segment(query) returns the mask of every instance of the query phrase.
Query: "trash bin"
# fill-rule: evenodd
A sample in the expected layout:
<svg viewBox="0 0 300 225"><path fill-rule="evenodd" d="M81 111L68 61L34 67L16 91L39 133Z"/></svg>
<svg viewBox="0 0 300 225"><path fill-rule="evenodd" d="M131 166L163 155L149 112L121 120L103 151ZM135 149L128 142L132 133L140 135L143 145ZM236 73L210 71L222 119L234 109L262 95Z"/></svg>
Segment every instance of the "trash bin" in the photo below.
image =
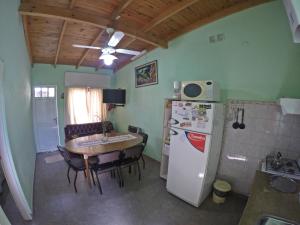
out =
<svg viewBox="0 0 300 225"><path fill-rule="evenodd" d="M223 203L225 202L227 194L231 191L231 185L227 182L223 180L216 180L213 185L213 201L218 204Z"/></svg>

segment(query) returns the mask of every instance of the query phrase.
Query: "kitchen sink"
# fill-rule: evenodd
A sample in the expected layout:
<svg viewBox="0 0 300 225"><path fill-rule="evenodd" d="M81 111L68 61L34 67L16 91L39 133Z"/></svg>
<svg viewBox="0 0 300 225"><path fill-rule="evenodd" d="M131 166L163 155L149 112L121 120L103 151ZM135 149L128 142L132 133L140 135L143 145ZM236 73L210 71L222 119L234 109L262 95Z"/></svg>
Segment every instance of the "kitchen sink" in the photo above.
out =
<svg viewBox="0 0 300 225"><path fill-rule="evenodd" d="M262 217L261 217L257 225L299 225L299 224L282 218L274 216L264 216Z"/></svg>

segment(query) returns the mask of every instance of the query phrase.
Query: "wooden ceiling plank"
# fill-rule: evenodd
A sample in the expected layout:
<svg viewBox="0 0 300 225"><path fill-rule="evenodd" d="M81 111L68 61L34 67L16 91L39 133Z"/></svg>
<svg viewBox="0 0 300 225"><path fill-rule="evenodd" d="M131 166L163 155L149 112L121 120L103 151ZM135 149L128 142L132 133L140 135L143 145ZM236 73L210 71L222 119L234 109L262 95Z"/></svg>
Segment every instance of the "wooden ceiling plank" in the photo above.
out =
<svg viewBox="0 0 300 225"><path fill-rule="evenodd" d="M126 42L122 43L123 44L119 47L122 48L126 48L133 43L136 39L134 38L128 38L130 39L126 40Z"/></svg>
<svg viewBox="0 0 300 225"><path fill-rule="evenodd" d="M182 10L190 6L198 1L199 0L182 0L182 1L178 3L171 7L169 7L163 12L158 16L156 17L146 25L143 29L144 32L146 32L150 30L156 26L160 24L164 21L176 14Z"/></svg>
<svg viewBox="0 0 300 225"><path fill-rule="evenodd" d="M61 48L61 46L63 38L67 25L67 21L64 21L63 24L62 29L60 33L60 35L57 46L56 51L55 59L54 62L54 66L56 66L58 59Z"/></svg>
<svg viewBox="0 0 300 225"><path fill-rule="evenodd" d="M177 37L193 30L200 27L230 15L243 10L268 2L273 1L271 0L249 0L242 2L221 10L207 17L201 19L193 23L176 33L169 35L167 40L169 41Z"/></svg>
<svg viewBox="0 0 300 225"><path fill-rule="evenodd" d="M22 15L43 17L60 19L72 22L87 24L98 27L104 29L109 25L111 21L106 18L102 18L96 15L89 15L78 12L80 11L76 11L69 9L64 9L59 7L47 6L38 5L38 4L21 3L19 10L19 13ZM128 36L140 40L158 47L167 48L168 46L167 42L156 37L150 34L146 34L142 32L133 29L123 25L117 24L115 29L123 32Z"/></svg>
<svg viewBox="0 0 300 225"><path fill-rule="evenodd" d="M76 0L71 0L71 2L69 8L71 9L75 6Z"/></svg>
<svg viewBox="0 0 300 225"><path fill-rule="evenodd" d="M92 49L86 49L82 55L78 63L77 62L76 68L78 68L82 63L88 54ZM105 31L105 29L101 30L100 32L94 39L90 45L92 46L96 45L100 38L103 34Z"/></svg>
<svg viewBox="0 0 300 225"><path fill-rule="evenodd" d="M124 0L123 3L122 3L117 7L118 8L114 10L112 14L111 19L113 21L119 18L117 17L121 15L120 14L135 0Z"/></svg>
<svg viewBox="0 0 300 225"><path fill-rule="evenodd" d="M29 59L31 64L33 63L32 49L29 35L28 24L28 16L22 16L23 22L23 24L25 39L28 52Z"/></svg>
<svg viewBox="0 0 300 225"><path fill-rule="evenodd" d="M56 51L55 59L54 62L54 66L56 66L58 59L61 48L61 45L63 38L67 25L67 21L64 21L63 24L60 34L60 35L57 46ZM76 2L76 0L71 0L71 2L69 6L69 7L71 10L74 6Z"/></svg>

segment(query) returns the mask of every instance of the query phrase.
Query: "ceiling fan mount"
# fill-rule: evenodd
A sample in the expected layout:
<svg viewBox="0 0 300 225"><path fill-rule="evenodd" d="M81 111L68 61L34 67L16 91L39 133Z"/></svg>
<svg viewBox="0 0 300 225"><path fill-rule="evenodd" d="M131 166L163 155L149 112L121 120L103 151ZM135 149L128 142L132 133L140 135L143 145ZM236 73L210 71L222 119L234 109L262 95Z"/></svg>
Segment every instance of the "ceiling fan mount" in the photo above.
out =
<svg viewBox="0 0 300 225"><path fill-rule="evenodd" d="M106 28L106 32L107 32L109 36L109 40L107 43L105 47L91 46L74 44L71 46L79 48L85 48L97 50L101 50L102 54L99 58L101 60L103 59L105 64L108 65L112 65L113 61L119 58L117 58L117 57L112 54L118 53L122 54L133 55L132 60L140 56L141 55L145 54L146 51L138 51L126 49L117 49L115 48L122 39L125 36L123 32L119 31L116 31L112 28Z"/></svg>

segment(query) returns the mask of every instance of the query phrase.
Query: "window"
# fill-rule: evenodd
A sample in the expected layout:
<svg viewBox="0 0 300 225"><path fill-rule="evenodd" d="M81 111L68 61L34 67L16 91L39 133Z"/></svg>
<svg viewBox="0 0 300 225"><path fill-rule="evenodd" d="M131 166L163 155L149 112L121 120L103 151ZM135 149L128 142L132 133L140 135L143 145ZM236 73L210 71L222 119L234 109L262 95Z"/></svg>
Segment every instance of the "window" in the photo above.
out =
<svg viewBox="0 0 300 225"><path fill-rule="evenodd" d="M48 87L42 86L44 87L35 87L34 90L34 97L37 98L54 98L55 96L55 88L53 87Z"/></svg>
<svg viewBox="0 0 300 225"><path fill-rule="evenodd" d="M89 123L102 121L106 119L106 105L102 103L102 89L84 88L70 88L67 90L66 109L67 114L65 118L66 120L66 124L74 124Z"/></svg>

